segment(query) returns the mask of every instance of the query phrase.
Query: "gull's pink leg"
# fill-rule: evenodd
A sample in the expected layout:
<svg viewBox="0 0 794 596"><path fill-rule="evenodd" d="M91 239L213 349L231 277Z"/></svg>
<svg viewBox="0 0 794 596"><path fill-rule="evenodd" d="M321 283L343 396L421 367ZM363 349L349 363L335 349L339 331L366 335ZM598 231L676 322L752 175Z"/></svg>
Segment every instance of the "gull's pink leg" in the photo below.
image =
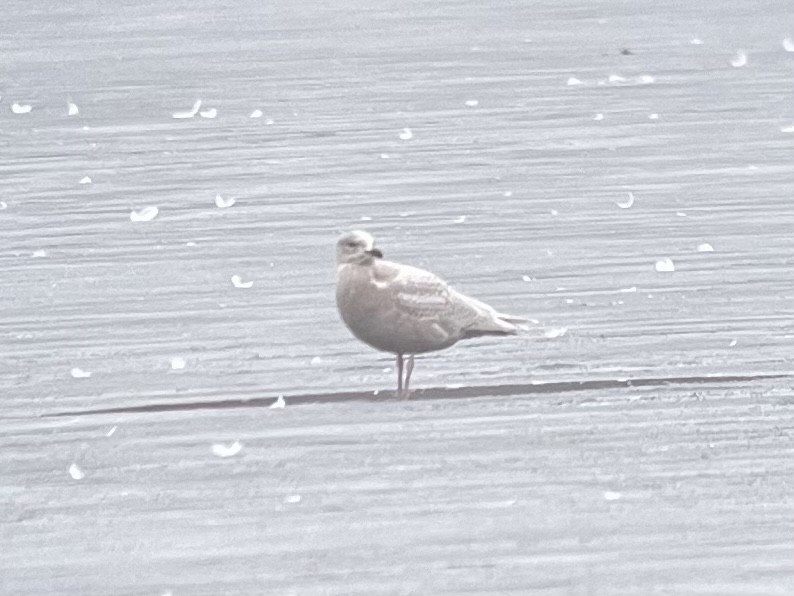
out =
<svg viewBox="0 0 794 596"><path fill-rule="evenodd" d="M397 371L398 379L398 385L397 394L400 395L402 394L402 390L403 384L402 386L403 376L403 355L398 353L396 356Z"/></svg>
<svg viewBox="0 0 794 596"><path fill-rule="evenodd" d="M409 387L410 379L414 366L414 355L409 355L407 359L405 381L405 393L407 397L410 393Z"/></svg>

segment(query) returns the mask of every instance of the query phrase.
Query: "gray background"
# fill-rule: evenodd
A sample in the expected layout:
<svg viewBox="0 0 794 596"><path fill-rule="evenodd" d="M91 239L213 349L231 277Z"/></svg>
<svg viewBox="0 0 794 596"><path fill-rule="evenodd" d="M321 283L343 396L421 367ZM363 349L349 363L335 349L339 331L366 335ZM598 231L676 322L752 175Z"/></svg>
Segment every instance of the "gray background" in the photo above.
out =
<svg viewBox="0 0 794 596"><path fill-rule="evenodd" d="M780 43L794 34L790 2L426 2L297 4L292 2L53 2L11 0L0 25L0 374L0 592L25 594L790 594L794 589L794 541L792 385L789 374L794 333L794 138L793 57ZM417 360L414 384L427 390L409 402L383 398L395 384L392 359L355 342L335 315L332 247L339 232L357 227L373 231L387 257L432 269L467 294L541 321L519 338L480 340ZM172 119L199 98L218 118ZM152 222L131 222L130 211L150 205L161 211ZM215 457L213 444L243 444L231 459ZM658 273L653 266L662 257L675 261L675 273ZM748 53L747 66L735 69L729 62L740 48ZM210 409L196 405L226 400L245 407ZM288 403L284 410L262 408L281 393ZM230 209L215 208L217 193L237 200ZM231 275L255 282L249 290L233 287ZM669 379L624 388L625 379ZM630 191L637 199L629 210L616 206ZM30 114L13 114L14 101L32 105ZM79 105L80 115L67 117L67 100ZM86 476L76 481L68 472L74 463ZM328 403L297 404L296 394ZM73 367L92 374L74 379Z"/></svg>

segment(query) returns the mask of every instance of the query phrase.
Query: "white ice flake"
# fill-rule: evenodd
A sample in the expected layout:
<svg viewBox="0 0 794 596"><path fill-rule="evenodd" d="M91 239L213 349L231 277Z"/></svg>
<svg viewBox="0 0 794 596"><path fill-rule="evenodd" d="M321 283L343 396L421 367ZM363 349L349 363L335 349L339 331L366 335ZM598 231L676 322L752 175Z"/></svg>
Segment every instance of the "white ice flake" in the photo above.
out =
<svg viewBox="0 0 794 596"><path fill-rule="evenodd" d="M259 109L254 109L251 113L249 117L252 118L256 119L257 118L261 118L263 115L263 111Z"/></svg>
<svg viewBox="0 0 794 596"><path fill-rule="evenodd" d="M186 361L184 358L176 356L171 358L170 363L172 370L183 370L186 366Z"/></svg>
<svg viewBox="0 0 794 596"><path fill-rule="evenodd" d="M67 107L67 112L68 116L75 116L79 114L79 110L78 106L74 103L70 102L68 102Z"/></svg>
<svg viewBox="0 0 794 596"><path fill-rule="evenodd" d="M239 453L243 446L239 441L235 441L234 443L227 445L221 443L217 443L212 445L212 453L216 456L222 458L226 458L231 457Z"/></svg>
<svg viewBox="0 0 794 596"><path fill-rule="evenodd" d="M655 264L655 270L658 272L675 272L675 267L674 262L669 258L665 258L658 260Z"/></svg>
<svg viewBox="0 0 794 596"><path fill-rule="evenodd" d="M230 278L235 288L247 289L252 287L254 282L250 281L244 282L239 275L234 275Z"/></svg>
<svg viewBox="0 0 794 596"><path fill-rule="evenodd" d="M85 473L81 469L76 463L72 463L69 468L68 471L71 477L75 480L81 480L85 477Z"/></svg>
<svg viewBox="0 0 794 596"><path fill-rule="evenodd" d="M738 50L735 55L730 61L731 66L738 68L745 66L747 64L748 60L747 54L742 50Z"/></svg>
<svg viewBox="0 0 794 596"><path fill-rule="evenodd" d="M712 252L715 250L714 249L711 244L707 243L702 243L697 246L697 251L700 252Z"/></svg>
<svg viewBox="0 0 794 596"><path fill-rule="evenodd" d="M544 329L543 334L545 338L549 339L553 339L558 338L564 336L567 332L569 330L565 327L552 327Z"/></svg>
<svg viewBox="0 0 794 596"><path fill-rule="evenodd" d="M216 207L223 209L228 208L234 205L236 201L232 198L224 199L220 194L216 194L215 201Z"/></svg>
<svg viewBox="0 0 794 596"><path fill-rule="evenodd" d="M276 401L269 406L270 409L281 409L285 408L286 403L284 398L283 395L279 395Z"/></svg>
<svg viewBox="0 0 794 596"><path fill-rule="evenodd" d="M199 111L202 103L200 99L197 99L194 103L191 109L187 111L181 111L172 113L172 118L177 119L186 119L193 118Z"/></svg>
<svg viewBox="0 0 794 596"><path fill-rule="evenodd" d="M627 209L631 208L634 204L635 198L632 192L627 192L628 198L624 201L615 201L615 205L622 209Z"/></svg>
<svg viewBox="0 0 794 596"><path fill-rule="evenodd" d="M209 119L213 119L217 117L217 109L215 108L209 108L199 112L199 115L203 118Z"/></svg>
<svg viewBox="0 0 794 596"><path fill-rule="evenodd" d="M138 210L133 210L130 214L130 220L133 222L147 222L151 221L156 218L159 213L158 207L154 206L148 206Z"/></svg>
<svg viewBox="0 0 794 596"><path fill-rule="evenodd" d="M782 44L785 51L790 52L794 52L794 40L791 40L793 39L786 37L788 38L783 39Z"/></svg>
<svg viewBox="0 0 794 596"><path fill-rule="evenodd" d="M32 112L32 106L28 104L22 104L15 102L11 105L11 111L15 114L26 114Z"/></svg>
<svg viewBox="0 0 794 596"><path fill-rule="evenodd" d="M401 140L411 140L413 137L413 133L411 129L409 128L404 128L398 135Z"/></svg>
<svg viewBox="0 0 794 596"><path fill-rule="evenodd" d="M72 377L77 379L88 378L92 377L92 373L84 370L78 367L75 367L71 369L70 373Z"/></svg>

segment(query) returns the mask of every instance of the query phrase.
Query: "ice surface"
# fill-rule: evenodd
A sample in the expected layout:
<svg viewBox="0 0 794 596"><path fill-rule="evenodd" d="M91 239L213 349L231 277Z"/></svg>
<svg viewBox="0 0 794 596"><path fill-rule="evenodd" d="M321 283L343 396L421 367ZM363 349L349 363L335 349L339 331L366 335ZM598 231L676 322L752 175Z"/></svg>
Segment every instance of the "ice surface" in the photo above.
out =
<svg viewBox="0 0 794 596"><path fill-rule="evenodd" d="M260 2L194 0L177 10L172 3L102 3L101 10L76 10L77 3L14 2L4 14L2 129L3 181L0 363L0 468L3 476L0 555L0 592L11 594L507 594L793 594L790 379L589 388L594 382L791 372L791 138L791 57L780 41L791 36L790 2L766 2L762 10L711 3L657 3L651 13L632 3L460 3L326 3L312 11ZM543 338L544 325L507 340L485 337L421 359L414 372L415 400L395 400L393 357L360 347L335 314L331 242L356 224L376 231L386 258L437 271L457 288L501 309L570 329L561 339ZM171 120L199 96L220 110L216 120ZM157 204L163 217L130 226L129 212ZM220 460L209 448L244 443L236 457ZM727 63L740 45L754 58L738 70ZM676 273L657 273L653 266L662 256L675 259ZM230 210L217 210L215 192L240 198ZM49 416L137 406L138 412ZM228 281L235 272L256 287L242 292ZM612 72L630 80L618 85L596 86ZM12 114L12 101L33 105L29 115ZM85 380L70 377L73 365L95 373ZM87 474L78 482L66 472L74 462ZM617 208L631 190L637 197L632 209ZM80 114L67 118L69 99L79 102ZM279 394L290 409L267 410ZM187 359L186 370L171 369L175 355ZM412 128L414 140L399 140L402 127ZM326 401L302 405L300 394ZM573 72L584 85L565 86ZM706 241L716 252L695 252ZM640 84L644 72L659 83Z"/></svg>

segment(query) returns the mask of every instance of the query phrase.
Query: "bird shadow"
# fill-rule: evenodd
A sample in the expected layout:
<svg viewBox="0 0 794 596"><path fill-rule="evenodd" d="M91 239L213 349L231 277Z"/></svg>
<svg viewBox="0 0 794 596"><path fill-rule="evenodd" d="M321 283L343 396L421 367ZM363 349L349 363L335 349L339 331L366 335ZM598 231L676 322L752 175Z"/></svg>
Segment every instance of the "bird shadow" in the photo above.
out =
<svg viewBox="0 0 794 596"><path fill-rule="evenodd" d="M695 376L592 380L454 387L434 387L413 390L410 397L396 395L394 391L365 391L297 394L283 397L287 405L330 404L359 401L374 402L435 400L448 399L466 399L482 397L496 397L545 395L584 391L683 385L711 385L742 383L790 377L784 374L759 374L749 375ZM57 412L43 415L43 417L84 416L99 414L148 413L213 409L256 408L268 408L277 403L282 396L276 397L265 397L143 404L139 405Z"/></svg>

